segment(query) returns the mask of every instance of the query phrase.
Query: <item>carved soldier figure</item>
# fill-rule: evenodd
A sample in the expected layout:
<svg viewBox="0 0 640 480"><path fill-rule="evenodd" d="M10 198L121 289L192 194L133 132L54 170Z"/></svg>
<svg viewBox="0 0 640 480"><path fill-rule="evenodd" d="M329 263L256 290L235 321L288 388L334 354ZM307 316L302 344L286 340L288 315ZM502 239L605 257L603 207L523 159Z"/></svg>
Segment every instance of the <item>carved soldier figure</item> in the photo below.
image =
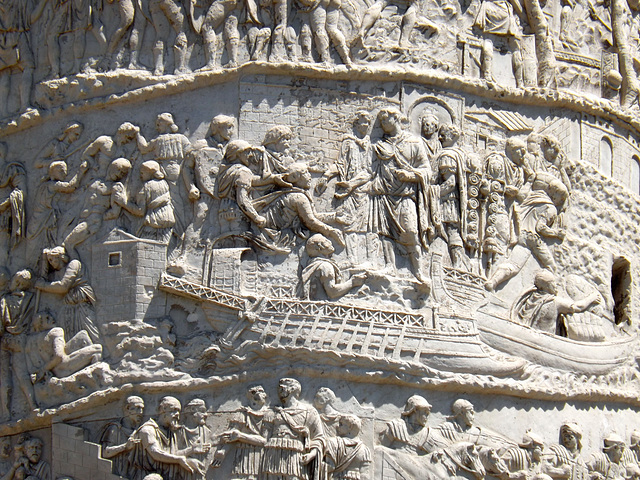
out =
<svg viewBox="0 0 640 480"><path fill-rule="evenodd" d="M6 263L6 255L24 239L26 235L25 206L27 187L27 173L22 163L14 162L3 164L2 178L0 176L0 188L6 188L10 189L9 194L0 203L0 229L4 235L8 237L6 245L1 254L2 264ZM6 159L6 145L0 142L0 152L1 158Z"/></svg>
<svg viewBox="0 0 640 480"><path fill-rule="evenodd" d="M604 439L603 453L599 453L593 454L587 466L591 475L591 479L600 480L620 480L628 478L627 469L622 461L625 448L624 440L618 434L612 433Z"/></svg>
<svg viewBox="0 0 640 480"><path fill-rule="evenodd" d="M560 444L555 444L550 447L544 469L544 473L555 479L564 480L586 480L590 478L586 463L581 455L582 443L582 432L579 426L574 423L564 423L560 429Z"/></svg>
<svg viewBox="0 0 640 480"><path fill-rule="evenodd" d="M241 140L234 140L229 142L225 150L224 163L219 170L215 187L215 197L222 199L218 214L222 232L229 232L238 233L249 230L249 221L260 227L266 224L266 219L258 213L252 201L254 196L254 187L272 183L267 177L266 182L258 175L259 170L258 158L248 142ZM274 178L282 179L282 175L275 175Z"/></svg>
<svg viewBox="0 0 640 480"><path fill-rule="evenodd" d="M510 480L522 480L543 473L544 461L543 463L544 442L540 436L530 431L527 431L518 447L514 447L507 450L502 456L502 458L508 466L509 471L506 477Z"/></svg>
<svg viewBox="0 0 640 480"><path fill-rule="evenodd" d="M194 453L202 453L203 449L196 446L191 446L181 451L180 446L186 444L185 431L179 422L181 408L181 404L176 398L168 396L161 399L158 408L158 415L157 420L151 418L140 427L136 434L140 444L135 453L134 466L140 476L147 474L160 472L162 478L173 479L181 478L186 473L204 472L201 461L189 457Z"/></svg>
<svg viewBox="0 0 640 480"><path fill-rule="evenodd" d="M130 453L140 441L133 434L142 424L144 409L144 403L143 399L137 396L130 396L126 398L123 409L123 417L118 421L110 422L105 425L100 436L100 443L102 446L101 457L112 460L112 473L127 478L133 478L135 472L132 465Z"/></svg>
<svg viewBox="0 0 640 480"><path fill-rule="evenodd" d="M493 274L485 284L486 290L493 291L500 284L516 275L522 268L532 254L542 267L552 271L556 269L556 264L548 244L552 240L563 240L565 234L564 229L557 225L558 211L562 209L569 195L567 188L560 180L545 172L536 173L535 179L532 184L532 189L525 199L519 204L515 210L516 219L515 226L517 241L510 252L508 257L498 265Z"/></svg>
<svg viewBox="0 0 640 480"><path fill-rule="evenodd" d="M38 0L37 5L27 1L0 0L0 117L3 117L9 113L7 109L11 92L11 77L17 73L20 77L18 88L19 106L21 112L25 110L31 106L31 93L33 85L33 76L35 68L35 59L29 36L32 24L36 22L41 17L48 0Z"/></svg>
<svg viewBox="0 0 640 480"><path fill-rule="evenodd" d="M160 27L167 21L176 36L174 44L175 60L175 69L174 73L178 75L189 73L188 62L188 51L189 49L187 36L185 32L185 15L182 9L182 3L178 0L149 0L149 10L155 32L155 40L153 49L154 63L154 75L163 75L165 68L164 55L165 53L164 42L168 35Z"/></svg>
<svg viewBox="0 0 640 480"><path fill-rule="evenodd" d="M369 134L371 123L371 114L366 111L357 111L353 123L354 135L346 134L342 141L339 158L323 175L316 185L316 192L320 194L324 192L327 182L337 176L335 197L340 203L337 209L338 215L348 222L344 227L347 256L354 266L360 262L358 253L361 248L373 248L366 238L369 222L370 197L363 186L371 179L371 144ZM367 251L368 257L375 257L374 253Z"/></svg>
<svg viewBox="0 0 640 480"><path fill-rule="evenodd" d="M515 0L484 0L481 4L472 27L484 38L482 47L481 60L481 77L490 82L495 81L493 75L493 63L494 47L492 37L494 36L505 38L513 51L512 58L512 66L517 88L523 86L523 61L518 42L521 33L516 15L523 15L523 7L521 3Z"/></svg>
<svg viewBox="0 0 640 480"><path fill-rule="evenodd" d="M442 124L439 130L439 138L443 148L439 153L436 162L438 169L436 183L439 187L440 206L441 212L440 218L443 225L444 238L447 242L453 267L459 269L470 271L471 266L465 251L467 195L466 167L466 160L462 150L454 146L457 142L460 135L459 131L453 124Z"/></svg>
<svg viewBox="0 0 640 480"><path fill-rule="evenodd" d="M427 153L431 161L431 167L433 172L438 172L436 162L437 156L442 147L439 136L440 121L436 114L425 111L420 119L421 131L421 136Z"/></svg>
<svg viewBox="0 0 640 480"><path fill-rule="evenodd" d="M329 48L331 41L336 49L343 63L348 66L352 64L345 38L338 25L341 4L341 0L322 0L318 1L302 0L297 0L301 6L303 11L309 14L311 32L315 38L316 49L320 57L322 63L327 64L331 63Z"/></svg>
<svg viewBox="0 0 640 480"><path fill-rule="evenodd" d="M586 311L591 305L599 301L600 295L597 291L579 301L560 295L558 283L554 274L548 270L543 269L536 272L534 283L535 287L525 291L512 307L512 320L518 323L550 333L556 334L559 327L558 323L561 314L572 314Z"/></svg>
<svg viewBox="0 0 640 480"><path fill-rule="evenodd" d="M307 469L312 478L323 457L325 440L320 417L315 409L300 402L301 385L297 380L290 378L283 378L279 380L278 395L282 405L274 408L274 412L268 419L269 434L265 447L261 471L267 478L275 480L296 479L303 480L308 478Z"/></svg>
<svg viewBox="0 0 640 480"><path fill-rule="evenodd" d="M31 410L37 408L24 358L24 334L28 329L34 309L33 294L29 291L32 286L32 273L28 270L22 270L15 273L8 284L8 291L1 296L0 303L1 324L0 333L0 418L8 418L10 413L12 386L15 384L26 399L27 404ZM7 276L2 278L4 282L3 291L9 277L7 271Z"/></svg>
<svg viewBox="0 0 640 480"><path fill-rule="evenodd" d="M121 207L133 215L143 219L142 223L135 234L141 238L146 238L165 243L169 241L174 226L176 222L169 185L164 179L164 175L158 162L151 160L142 163L140 167L140 175L143 185L136 197L135 202L129 202L123 195L115 193L114 198L115 204Z"/></svg>
<svg viewBox="0 0 640 480"><path fill-rule="evenodd" d="M260 216L264 218L263 226L256 225L269 242L273 242L278 248L287 248L294 242L297 235L303 227L312 232L320 233L330 238L340 246L344 246L344 238L342 232L326 223L327 221L336 219L336 213L326 214L317 213L307 193L311 185L311 177L306 164L297 162L288 166L288 172L282 177L284 181L290 184L292 188L276 191L254 200L253 205Z"/></svg>
<svg viewBox="0 0 640 480"><path fill-rule="evenodd" d="M313 402L314 406L320 415L323 425L324 434L328 437L335 437L340 414L332 405L336 398L335 393L327 387L321 387L316 393Z"/></svg>
<svg viewBox="0 0 640 480"><path fill-rule="evenodd" d="M262 386L258 385L247 389L247 397L249 405L243 407L233 415L230 421L228 430L221 434L221 441L235 445L235 452L232 473L232 478L239 480L257 480L260 472L264 447L266 443L267 425L266 420L272 413L266 404L267 396Z"/></svg>
<svg viewBox="0 0 640 480"><path fill-rule="evenodd" d="M58 222L61 215L56 200L58 195L62 193L67 194L74 192L80 185L81 180L89 168L87 162L83 162L80 166L80 171L67 181L67 164L63 161L54 161L48 167L48 176L38 188L35 195L34 202L27 228L27 236L29 240L28 253L36 257L40 255L43 249L54 246L57 242L58 230Z"/></svg>
<svg viewBox="0 0 640 480"><path fill-rule="evenodd" d="M338 417L337 435L328 439L327 444L327 451L326 455L329 463L329 472L333 480L367 480L369 477L369 469L372 462L371 450L358 438L359 433L362 427L362 422L359 417L349 414L343 414Z"/></svg>
<svg viewBox="0 0 640 480"><path fill-rule="evenodd" d="M189 193L189 199L193 204L193 222L187 227L183 248L184 252L192 245L199 241L202 229L216 194L216 188L215 179L220 170L226 148L236 129L236 121L234 117L223 115L216 115L211 122L208 138L194 144L192 149L188 152L182 170L184 182Z"/></svg>
<svg viewBox="0 0 640 480"><path fill-rule="evenodd" d="M201 471L196 471L190 474L185 475L185 480L204 480L207 472L211 464L210 455L209 455L213 439L213 433L206 423L208 414L205 402L201 399L194 399L187 404L184 409L184 426L187 443L185 447L193 446L197 447L197 454L195 450L190 457L197 459L202 465Z"/></svg>
<svg viewBox="0 0 640 480"><path fill-rule="evenodd" d="M419 395L413 395L407 400L403 412L401 413L402 419L390 421L386 425L385 429L380 436L380 444L388 448L399 450L412 455L424 455L430 452L429 440L430 436L430 428L426 427L427 421L432 408L431 404L423 397Z"/></svg>
<svg viewBox="0 0 640 480"><path fill-rule="evenodd" d="M288 126L284 125L276 125L268 130L265 135L262 145L264 147L263 170L263 175L268 176L274 174L282 174L287 172L288 168L294 161L290 154L290 143L294 136L292 129Z"/></svg>
<svg viewBox="0 0 640 480"><path fill-rule="evenodd" d="M85 279L81 262L77 259L70 259L65 248L61 246L52 248L43 250L43 254L45 261L46 277L50 272L55 279L50 281L43 278L36 281L35 288L41 291L56 294L62 296L65 304L63 308L64 330L68 338L74 337L78 333L84 330L95 344L101 341L101 334L95 322L95 311L93 306L97 300L93 289Z"/></svg>
<svg viewBox="0 0 640 480"><path fill-rule="evenodd" d="M122 207L116 201L126 195L125 187L123 182L131 170L131 163L126 158L118 158L109 165L106 174L106 178L94 180L87 188L83 207L78 217L78 222L64 239L62 245L67 251L71 251L78 245L91 236L97 233L105 220L114 220L118 218Z"/></svg>
<svg viewBox="0 0 640 480"><path fill-rule="evenodd" d="M35 168L49 168L52 162L59 161L65 161L75 153L79 151L82 147L78 147L76 144L82 134L84 128L82 124L78 122L70 122L64 129L58 137L49 141L38 155L38 160L34 163Z"/></svg>
<svg viewBox="0 0 640 480"><path fill-rule="evenodd" d="M160 165L164 180L168 184L172 203L176 216L174 220L175 226L175 235L181 238L189 222L184 197L184 184L181 180L181 169L191 145L190 141L185 135L178 133L179 129L170 113L162 113L157 116L156 123L156 128L159 135L148 142L141 134L137 137L140 150L143 154L153 153L153 160ZM191 190L188 194L195 197L195 191Z"/></svg>
<svg viewBox="0 0 640 480"><path fill-rule="evenodd" d="M315 300L327 298L334 300L339 298L346 294L352 289L363 285L367 277L367 273L359 273L352 276L347 280L343 281L341 271L337 264L329 259L335 250L331 241L320 233L311 236L306 242L306 250L311 262L301 271L300 290L301 298Z"/></svg>
<svg viewBox="0 0 640 480"><path fill-rule="evenodd" d="M402 129L402 123L405 118L396 108L382 108L378 116L384 135L373 147L375 155L372 182L370 188L372 195L372 215L370 228L376 233L394 242L403 248L409 258L412 272L421 285L429 285L429 280L423 275L422 260L422 248L428 248L426 236L429 225L429 211L427 199L427 188L431 180L430 162L421 140ZM385 250L385 261L391 265L395 265L395 255L391 244L384 242Z"/></svg>
<svg viewBox="0 0 640 480"><path fill-rule="evenodd" d="M116 53L127 33L130 31L128 42L130 57L128 67L131 70L139 70L144 68L139 63L139 56L147 20L142 9L142 5L141 0L107 0L110 4L115 2L118 10L119 18L119 23L116 29L112 34L108 44L105 57L105 61L110 62L113 68L118 68L122 66L122 57L124 56L122 51Z"/></svg>
<svg viewBox="0 0 640 480"><path fill-rule="evenodd" d="M50 76L55 79L61 76L61 53L59 37L63 34L73 32L73 42L74 64L72 73L80 73L85 52L86 40L86 32L90 30L98 42L102 52L106 48L107 42L102 26L97 17L95 6L85 0L54 0L51 4L51 17L46 26L45 33L47 49L47 56L50 66Z"/></svg>
<svg viewBox="0 0 640 480"><path fill-rule="evenodd" d="M50 377L64 378L72 375L92 364L96 364L102 360L102 345L93 343L85 330L80 331L67 341L64 330L56 325L53 316L44 310L36 314L32 323L32 334L27 338L26 349L28 363L30 367L31 379L34 385L42 381L47 381ZM98 388L98 381L93 388Z"/></svg>
<svg viewBox="0 0 640 480"><path fill-rule="evenodd" d="M11 475L2 479L4 480L19 480L23 479L44 480L51 480L50 465L42 457L43 441L36 437L29 437L24 441L23 448L24 455L14 464L17 468L10 470Z"/></svg>
<svg viewBox="0 0 640 480"><path fill-rule="evenodd" d="M206 60L205 70L210 70L218 68L216 64L217 48L217 41L218 35L216 31L224 24L224 37L228 58L227 67L232 68L238 66L238 50L239 42L238 19L236 10L238 6L238 0L209 0L210 4L205 14L198 18L195 17L194 6L194 2L190 2L190 8L187 9L191 25L197 34L202 35Z"/></svg>

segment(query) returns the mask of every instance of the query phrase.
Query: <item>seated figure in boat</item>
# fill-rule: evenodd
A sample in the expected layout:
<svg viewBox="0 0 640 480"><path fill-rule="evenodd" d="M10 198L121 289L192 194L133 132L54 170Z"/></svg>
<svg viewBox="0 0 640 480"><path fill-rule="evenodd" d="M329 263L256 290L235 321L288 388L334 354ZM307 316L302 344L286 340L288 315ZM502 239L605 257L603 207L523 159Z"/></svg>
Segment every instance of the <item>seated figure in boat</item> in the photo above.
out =
<svg viewBox="0 0 640 480"><path fill-rule="evenodd" d="M541 437L529 430L525 434L522 441L517 447L513 447L507 450L502 456L502 458L508 466L508 472L503 475L503 480L525 480L534 477L539 480L551 479L543 470L545 465L544 461L544 443Z"/></svg>
<svg viewBox="0 0 640 480"><path fill-rule="evenodd" d="M336 263L330 259L335 250L331 241L320 233L312 235L306 242L306 251L310 259L309 264L302 270L299 288L301 297L305 299L318 300L327 298L334 300L343 296L353 289L362 286L366 280L367 272L358 273L344 281L340 269Z"/></svg>
<svg viewBox="0 0 640 480"><path fill-rule="evenodd" d="M552 445L549 449L544 469L544 473L557 480L586 480L590 477L586 463L581 455L582 443L582 432L579 426L574 423L564 423L560 429L560 444Z"/></svg>
<svg viewBox="0 0 640 480"><path fill-rule="evenodd" d="M272 243L279 249L285 250L293 244L297 237L304 237L303 229L322 234L341 246L345 245L342 232L324 222L331 220L338 221L335 213L329 214L317 213L309 195L311 183L311 177L307 165L297 161L289 166L287 172L282 178L293 187L270 193L254 200L252 204L258 214L265 221L253 222L267 243Z"/></svg>
<svg viewBox="0 0 640 480"><path fill-rule="evenodd" d="M554 271L557 269L549 243L556 240L563 241L565 233L558 218L569 196L569 192L564 184L549 173L536 173L531 190L527 196L515 209L514 214L515 218L514 223L516 238L512 240L512 248L507 258L499 264L485 285L488 291L493 291L499 285L515 276L524 266L528 259L532 256L537 260L541 267Z"/></svg>
<svg viewBox="0 0 640 480"><path fill-rule="evenodd" d="M401 414L402 418L397 420L393 420L387 423L385 429L380 436L380 444L385 447L395 450L399 450L408 454L415 455L427 455L431 450L429 442L430 432L430 428L426 426L428 418L432 408L431 404L423 397L419 395L413 395L407 401L404 410Z"/></svg>
<svg viewBox="0 0 640 480"><path fill-rule="evenodd" d="M499 450L503 450L516 445L514 442L497 433L483 427L478 426L475 420L475 412L474 405L467 400L461 398L454 401L451 407L452 414L447 420L436 427L431 428L431 434L429 439L430 449L440 448L441 449L459 442L468 442L476 445L480 445Z"/></svg>
<svg viewBox="0 0 640 480"><path fill-rule="evenodd" d="M604 444L603 451L592 455L592 457L587 464L592 480L625 480L633 478L638 478L639 474L637 464L625 464L623 460L624 452L626 448L624 440L617 434L611 432L604 440Z"/></svg>
<svg viewBox="0 0 640 480"><path fill-rule="evenodd" d="M556 276L548 270L543 269L538 271L535 276L533 288L526 290L514 304L511 310L511 318L514 322L546 332L555 334L563 332L559 320L561 315L586 311L592 304L599 301L600 295L596 292L583 299L576 301L560 294Z"/></svg>

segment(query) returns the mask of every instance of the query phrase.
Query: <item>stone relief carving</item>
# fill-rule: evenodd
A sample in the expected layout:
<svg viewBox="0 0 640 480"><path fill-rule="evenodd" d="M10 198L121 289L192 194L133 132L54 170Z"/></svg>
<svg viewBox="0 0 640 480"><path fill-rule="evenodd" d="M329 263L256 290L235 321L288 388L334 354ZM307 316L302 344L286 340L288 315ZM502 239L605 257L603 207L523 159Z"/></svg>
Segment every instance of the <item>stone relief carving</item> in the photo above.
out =
<svg viewBox="0 0 640 480"><path fill-rule="evenodd" d="M83 0L0 2L0 157L0 335L0 478L83 478L84 473L66 470L52 424L71 423L101 444L101 467L125 478L322 478L326 479L433 478L631 479L638 476L637 435L623 445L637 420L639 374L636 325L638 178L638 10L633 2L475 0L468 2L318 1ZM594 404L595 414L580 413L570 423L555 406L560 402ZM518 409L515 422L490 412L491 395L502 413ZM531 404L550 413L545 424L535 412Z"/></svg>

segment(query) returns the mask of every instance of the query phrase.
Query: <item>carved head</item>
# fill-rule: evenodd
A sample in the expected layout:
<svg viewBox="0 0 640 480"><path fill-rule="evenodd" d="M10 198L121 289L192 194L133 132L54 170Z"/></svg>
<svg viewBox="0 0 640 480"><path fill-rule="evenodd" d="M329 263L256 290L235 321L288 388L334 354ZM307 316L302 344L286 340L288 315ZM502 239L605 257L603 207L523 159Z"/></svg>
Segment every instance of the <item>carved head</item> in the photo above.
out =
<svg viewBox="0 0 640 480"><path fill-rule="evenodd" d="M32 285L32 275L31 271L27 269L24 269L19 271L14 274L11 280L10 286L10 290L14 292L21 291L25 291L30 289Z"/></svg>
<svg viewBox="0 0 640 480"><path fill-rule="evenodd" d="M550 271L546 269L542 269L535 273L534 284L538 289L548 293L552 295L558 295L558 284L556 276Z"/></svg>
<svg viewBox="0 0 640 480"><path fill-rule="evenodd" d="M317 392L314 398L314 406L319 410L323 409L327 405L331 405L335 401L336 397L335 393L327 387L321 387Z"/></svg>
<svg viewBox="0 0 640 480"><path fill-rule="evenodd" d="M367 134L372 121L371 115L369 111L364 110L360 110L355 113L355 117L353 123L353 128L359 135L363 137Z"/></svg>
<svg viewBox="0 0 640 480"><path fill-rule="evenodd" d="M297 399L301 393L301 385L296 379L290 378L282 378L279 382L278 389L278 393L280 400L284 402L292 396Z"/></svg>
<svg viewBox="0 0 640 480"><path fill-rule="evenodd" d="M157 161L150 160L142 163L140 167L140 176L142 181L146 182L152 179L160 180L164 179L164 175Z"/></svg>
<svg viewBox="0 0 640 480"><path fill-rule="evenodd" d="M160 402L158 406L158 423L165 428L168 427L172 430L177 430L180 426L179 422L181 410L181 403L175 397L169 396L165 396Z"/></svg>
<svg viewBox="0 0 640 480"><path fill-rule="evenodd" d="M391 107L387 107L380 110L378 114L378 120L382 129L384 133L389 134L396 134L399 130L403 121L406 121L406 117L396 108Z"/></svg>
<svg viewBox="0 0 640 480"><path fill-rule="evenodd" d="M60 181L65 179L67 175L67 166L66 162L62 161L55 161L50 164L48 169L49 177L53 180Z"/></svg>
<svg viewBox="0 0 640 480"><path fill-rule="evenodd" d="M179 129L178 128L174 121L172 114L165 112L157 116L156 123L156 127L157 131L161 134L170 133L177 133Z"/></svg>
<svg viewBox="0 0 640 480"><path fill-rule="evenodd" d="M130 161L125 158L119 158L111 162L107 170L107 178L112 181L119 181L126 177L130 171L132 167Z"/></svg>
<svg viewBox="0 0 640 480"><path fill-rule="evenodd" d="M461 133L459 129L455 125L451 124L442 124L439 128L439 139L443 147L450 147L456 144L456 143L460 137Z"/></svg>
<svg viewBox="0 0 640 480"><path fill-rule="evenodd" d="M186 418L190 418L193 424L198 425L205 425L208 414L205 402L201 399L193 399L185 406L184 413Z"/></svg>
<svg viewBox="0 0 640 480"><path fill-rule="evenodd" d="M467 400L463 399L458 399L453 402L451 409L454 417L458 420L458 422L465 426L470 427L472 426L475 418L475 412L473 404Z"/></svg>
<svg viewBox="0 0 640 480"><path fill-rule="evenodd" d="M438 117L433 113L428 111L422 114L421 121L421 132L424 137L430 137L434 135L438 131L440 122Z"/></svg>
<svg viewBox="0 0 640 480"><path fill-rule="evenodd" d="M636 449L640 448L640 432L639 430L635 430L631 433L630 442L630 448L635 449Z"/></svg>
<svg viewBox="0 0 640 480"><path fill-rule="evenodd" d="M581 450L582 446L581 442L582 436L582 432L580 428L577 424L573 423L566 423L561 426L560 431L560 440L561 444L571 451L577 450Z"/></svg>
<svg viewBox="0 0 640 480"><path fill-rule="evenodd" d="M78 140L78 139L82 133L84 128L82 124L78 122L72 122L66 126L59 140L65 140L69 143L73 143Z"/></svg>
<svg viewBox="0 0 640 480"><path fill-rule="evenodd" d="M333 254L335 250L331 241L323 235L318 233L313 235L307 240L306 247L306 251L309 256L313 258L316 257L328 257Z"/></svg>
<svg viewBox="0 0 640 480"><path fill-rule="evenodd" d="M307 191L310 187L312 178L309 172L308 167L305 163L300 162L296 162L290 165L289 165L287 174L285 176L285 180L289 182L294 186Z"/></svg>
<svg viewBox="0 0 640 480"><path fill-rule="evenodd" d="M549 162L553 164L562 150L561 144L559 142L555 137L549 135L545 135L542 139L540 143L540 147L545 159Z"/></svg>
<svg viewBox="0 0 640 480"><path fill-rule="evenodd" d="M5 460L9 459L11 455L11 441L9 437L4 437L0 438L0 459Z"/></svg>
<svg viewBox="0 0 640 480"><path fill-rule="evenodd" d="M251 144L246 141L237 139L229 142L225 150L225 162L229 164L233 164L240 163L246 166L249 166L249 158L247 153L251 148Z"/></svg>
<svg viewBox="0 0 640 480"><path fill-rule="evenodd" d="M338 436L347 437L356 437L360 433L362 426L362 421L358 416L350 414L344 414L340 415L336 432Z"/></svg>
<svg viewBox="0 0 640 480"><path fill-rule="evenodd" d="M125 400L124 411L124 416L130 420L134 425L138 425L142 423L144 408L144 402L142 398L137 396L130 396Z"/></svg>
<svg viewBox="0 0 640 480"><path fill-rule="evenodd" d="M122 145L130 142L136 139L139 129L138 127L129 122L125 122L119 126L116 132L115 138L117 144Z"/></svg>
<svg viewBox="0 0 640 480"><path fill-rule="evenodd" d="M527 147L526 143L522 140L517 138L509 138L506 142L505 153L509 159L513 161L514 164L521 166L527 151Z"/></svg>
<svg viewBox="0 0 640 480"><path fill-rule="evenodd" d="M69 263L69 257L64 246L56 246L56 247L44 249L43 252L46 258L49 265L55 270L61 270L65 265Z"/></svg>
<svg viewBox="0 0 640 480"><path fill-rule="evenodd" d="M277 125L270 128L266 133L262 145L273 151L281 153L289 149L290 143L294 136L293 130L289 126L283 125Z"/></svg>
<svg viewBox="0 0 640 480"><path fill-rule="evenodd" d="M407 419L410 423L414 423L421 426L425 426L429 415L433 406L423 397L419 395L412 395L406 402L404 410L401 415Z"/></svg>
<svg viewBox="0 0 640 480"><path fill-rule="evenodd" d="M267 395L264 389L260 384L256 386L250 387L247 391L247 397L250 402L255 405L260 406L264 405L266 403Z"/></svg>
<svg viewBox="0 0 640 480"><path fill-rule="evenodd" d="M229 116L220 114L213 118L210 124L210 133L212 137L217 137L221 140L225 141L229 141L232 137L235 131L236 127L236 118Z"/></svg>
<svg viewBox="0 0 640 480"><path fill-rule="evenodd" d="M609 456L610 460L614 463L618 463L621 459L624 451L625 445L624 441L619 435L615 433L610 433L604 440L604 444L603 451Z"/></svg>
<svg viewBox="0 0 640 480"><path fill-rule="evenodd" d="M528 153L535 155L541 155L541 148L542 136L536 133L532 133L527 136L526 142Z"/></svg>
<svg viewBox="0 0 640 480"><path fill-rule="evenodd" d="M519 446L530 451L532 460L536 461L540 461L542 459L542 455L544 448L544 442L541 436L529 430L525 434L522 441Z"/></svg>
<svg viewBox="0 0 640 480"><path fill-rule="evenodd" d="M33 317L31 325L33 331L37 333L38 332L49 330L55 326L55 319L49 311L45 310L39 312Z"/></svg>
<svg viewBox="0 0 640 480"><path fill-rule="evenodd" d="M152 473L154 474L149 474L144 477L143 480L163 480L163 478L160 474Z"/></svg>
<svg viewBox="0 0 640 480"><path fill-rule="evenodd" d="M31 464L37 464L40 460L42 453L43 441L36 437L30 437L25 443L25 454Z"/></svg>

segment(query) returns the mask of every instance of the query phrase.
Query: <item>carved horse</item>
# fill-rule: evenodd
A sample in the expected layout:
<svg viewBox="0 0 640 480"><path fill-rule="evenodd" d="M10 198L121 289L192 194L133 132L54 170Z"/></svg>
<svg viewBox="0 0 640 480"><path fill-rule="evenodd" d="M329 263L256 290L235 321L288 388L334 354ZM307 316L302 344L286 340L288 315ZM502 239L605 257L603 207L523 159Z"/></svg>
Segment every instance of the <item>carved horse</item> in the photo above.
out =
<svg viewBox="0 0 640 480"><path fill-rule="evenodd" d="M466 442L460 442L423 456L414 455L401 450L395 450L382 446L376 447L376 471L383 471L385 476L387 471L394 472L397 479L402 480L448 480L454 478L470 477L476 480L481 480L485 477L486 471L477 448L474 444Z"/></svg>

